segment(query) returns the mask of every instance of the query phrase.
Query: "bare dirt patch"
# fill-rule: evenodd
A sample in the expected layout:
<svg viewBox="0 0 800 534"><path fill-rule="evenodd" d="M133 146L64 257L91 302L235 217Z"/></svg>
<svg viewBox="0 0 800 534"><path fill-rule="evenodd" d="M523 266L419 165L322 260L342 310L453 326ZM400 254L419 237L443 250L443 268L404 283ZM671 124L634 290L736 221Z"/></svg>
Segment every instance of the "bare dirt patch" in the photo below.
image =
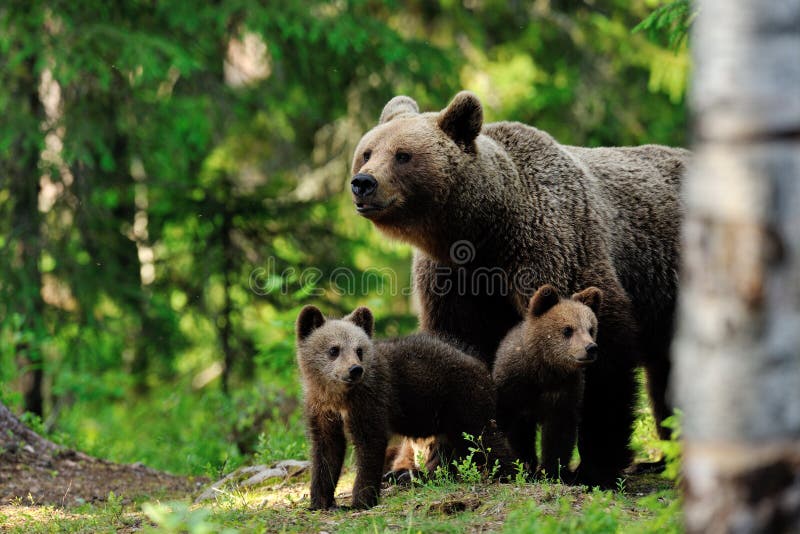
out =
<svg viewBox="0 0 800 534"><path fill-rule="evenodd" d="M37 452L31 447L22 446L11 450L5 450L0 457L0 503L50 504L58 506L69 506L106 500L110 492L128 501L144 495L163 497L191 494L197 490L202 481L163 473L139 464L124 465L94 458L72 450Z"/></svg>

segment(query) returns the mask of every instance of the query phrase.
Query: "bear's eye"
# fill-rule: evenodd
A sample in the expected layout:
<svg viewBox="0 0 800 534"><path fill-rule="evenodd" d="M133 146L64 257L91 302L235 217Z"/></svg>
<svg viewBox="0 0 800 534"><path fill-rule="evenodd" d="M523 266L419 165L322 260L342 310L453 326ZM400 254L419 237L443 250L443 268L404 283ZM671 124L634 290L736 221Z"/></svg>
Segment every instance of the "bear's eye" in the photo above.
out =
<svg viewBox="0 0 800 534"><path fill-rule="evenodd" d="M332 359L337 358L340 352L340 348L338 346L334 346L330 348L329 347L328 353L329 355Z"/></svg>
<svg viewBox="0 0 800 534"><path fill-rule="evenodd" d="M595 329L594 327L590 327L589 332L590 337L594 337L595 335Z"/></svg>
<svg viewBox="0 0 800 534"><path fill-rule="evenodd" d="M372 152L371 150L368 150L363 153L363 158L364 162L366 162L370 159Z"/></svg>
<svg viewBox="0 0 800 534"><path fill-rule="evenodd" d="M399 163L403 164L408 162L411 160L411 156L409 153L403 152L398 152L395 157L396 161Z"/></svg>
<svg viewBox="0 0 800 534"><path fill-rule="evenodd" d="M563 328L562 332L563 332L564 337L569 338L573 335L574 330L572 327L568 326Z"/></svg>
<svg viewBox="0 0 800 534"><path fill-rule="evenodd" d="M355 352L356 352L356 354L360 361L363 357L363 349L361 348L357 348Z"/></svg>

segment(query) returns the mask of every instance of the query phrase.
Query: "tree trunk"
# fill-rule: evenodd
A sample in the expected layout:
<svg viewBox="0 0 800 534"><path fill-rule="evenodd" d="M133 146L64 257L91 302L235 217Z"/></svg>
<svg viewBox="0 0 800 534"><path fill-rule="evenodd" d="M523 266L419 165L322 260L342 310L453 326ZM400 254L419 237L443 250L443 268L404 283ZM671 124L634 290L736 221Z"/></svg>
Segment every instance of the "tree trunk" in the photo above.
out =
<svg viewBox="0 0 800 534"><path fill-rule="evenodd" d="M696 158L685 184L686 216L684 232L684 265L678 334L675 345L675 393L684 413L685 522L688 532L800 532L800 59L800 1L762 2L757 0L701 1L693 33L695 73L691 99L695 116Z"/></svg>
<svg viewBox="0 0 800 534"><path fill-rule="evenodd" d="M43 355L40 348L41 338L44 334L42 323L44 305L41 294L41 274L39 266L41 251L41 219L38 203L40 189L39 162L44 136L40 131L44 116L44 109L39 97L37 70L33 56L26 61L25 75L19 78L19 100L25 116L25 124L33 131L20 133L15 152L19 156L16 161L10 163L10 191L14 202L11 237L15 245L15 261L18 265L12 283L14 290L10 297L14 302L13 308L24 317L20 330L25 333L24 341L16 345L15 352L27 359L30 371L24 396L26 410L42 417L44 404L43 389L44 374L43 365Z"/></svg>
<svg viewBox="0 0 800 534"><path fill-rule="evenodd" d="M222 389L225 394L229 395L230 378L233 370L234 360L234 351L231 343L232 327L231 323L233 310L231 296L231 277L233 269L233 252L231 239L232 223L232 214L226 202L223 213L223 221L221 227L221 249L223 261L222 265L224 292L224 301L220 319L217 321L224 360L222 375ZM221 319L222 324L218 325Z"/></svg>

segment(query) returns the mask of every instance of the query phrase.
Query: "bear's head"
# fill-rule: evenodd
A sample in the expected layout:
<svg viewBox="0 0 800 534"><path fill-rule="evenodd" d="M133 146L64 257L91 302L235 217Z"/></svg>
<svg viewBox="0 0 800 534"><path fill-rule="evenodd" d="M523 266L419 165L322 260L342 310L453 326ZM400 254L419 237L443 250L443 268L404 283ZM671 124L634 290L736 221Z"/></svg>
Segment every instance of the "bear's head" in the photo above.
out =
<svg viewBox="0 0 800 534"><path fill-rule="evenodd" d="M594 286L572 295L569 299L560 297L556 288L551 285L541 286L530 300L524 326L524 336L527 344L535 348L535 352L547 359L548 364L567 370L580 368L596 361L598 349L596 342L598 323L596 315L602 302L602 291Z"/></svg>
<svg viewBox="0 0 800 534"><path fill-rule="evenodd" d="M371 338L373 330L373 315L367 307L360 307L342 319L326 319L318 308L308 305L301 310L296 322L297 352L298 363L306 386L316 392L337 394L345 392L363 381L366 374L370 372L374 350Z"/></svg>
<svg viewBox="0 0 800 534"><path fill-rule="evenodd" d="M378 125L363 136L356 149L352 164L351 189L353 202L358 213L369 219L386 233L407 241L417 242L415 229L426 225L433 217L437 217L452 191L459 181L476 162L478 138L483 124L483 110L480 102L474 94L464 91L457 94L448 106L440 112L420 113L417 103L407 96L398 96L389 101L383 109Z"/></svg>

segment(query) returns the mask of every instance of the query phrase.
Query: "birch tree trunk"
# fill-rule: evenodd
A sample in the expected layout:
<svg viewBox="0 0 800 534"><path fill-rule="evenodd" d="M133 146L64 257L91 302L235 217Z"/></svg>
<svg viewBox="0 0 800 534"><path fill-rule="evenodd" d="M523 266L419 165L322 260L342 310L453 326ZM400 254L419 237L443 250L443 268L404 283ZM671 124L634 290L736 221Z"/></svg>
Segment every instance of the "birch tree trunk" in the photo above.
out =
<svg viewBox="0 0 800 534"><path fill-rule="evenodd" d="M688 532L800 532L800 0L766 2L759 0L701 0L693 34L695 69L691 100L695 117L695 161L685 184L684 265L678 334L675 345L675 384L678 405L683 408L685 498L685 519Z"/></svg>

